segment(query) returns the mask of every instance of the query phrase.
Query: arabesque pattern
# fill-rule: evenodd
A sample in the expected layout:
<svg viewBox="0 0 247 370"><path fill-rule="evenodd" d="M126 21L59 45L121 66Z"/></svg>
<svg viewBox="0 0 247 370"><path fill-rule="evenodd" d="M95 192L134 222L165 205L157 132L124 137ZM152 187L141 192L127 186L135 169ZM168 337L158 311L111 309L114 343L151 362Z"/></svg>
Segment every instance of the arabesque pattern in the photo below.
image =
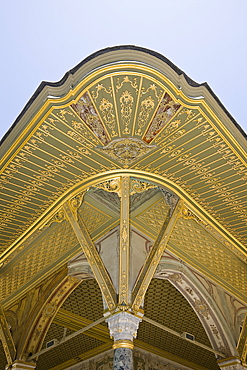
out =
<svg viewBox="0 0 247 370"><path fill-rule="evenodd" d="M0 185L1 190L0 245L1 258L0 295L3 307L8 309L9 319L13 321L13 336L15 326L21 331L18 314L21 304L24 317L45 294L44 278L54 279L61 266L67 275L66 262L83 250L85 258L83 267L88 264L95 279L82 285L88 292L77 298L76 304L89 314L91 320L103 312L102 293L110 313L134 307L135 314L141 308L144 300L145 315L178 331L190 331L200 342L210 345L201 324L186 301L168 282L152 279L160 259L166 248L213 281L219 290L217 297L226 293L246 303L247 289L246 258L247 232L246 154L242 145L244 137L224 111L219 103L204 85L194 90L194 85L185 76L159 60L153 67L148 63L120 59L115 63L100 64L89 73L85 64L68 73L68 78L52 86L48 84L33 99L17 121L4 144ZM155 326L145 322L141 324L136 343L143 348L180 357L187 365L190 360L198 368L217 369L215 357L207 348L198 347ZM100 325L89 332L95 338L88 340L84 334L73 340L73 345L62 343L58 351L52 351L40 361L38 366L43 369L48 358L49 366L67 367L110 347L104 326ZM55 314L56 300L66 291L54 289L54 301L48 302L30 324L28 336L22 336L36 341L34 347L29 343L23 358L41 346L40 325L44 335L48 327L42 317ZM208 318L208 303L196 298L193 303L196 310L202 317ZM93 241L105 236L111 230L116 234L107 247L97 248ZM64 312L56 319L63 324L69 323L69 313ZM133 256L144 260L147 253L146 262L136 268L134 261L130 261ZM90 319L72 317L75 324L83 326ZM145 245L139 233L156 240L152 248L150 239ZM129 283L131 274L137 276L136 291ZM116 247L115 257L104 254L104 248L109 251ZM61 331L55 330L53 325L49 334L61 335ZM150 61L156 59L151 52L148 56ZM116 193L102 196L105 190ZM175 209L168 223L168 213ZM68 299L67 308L74 310ZM120 278L113 280L118 271ZM113 260L115 265L107 270ZM156 238L162 224L161 234ZM128 186L123 182L128 178Z"/></svg>

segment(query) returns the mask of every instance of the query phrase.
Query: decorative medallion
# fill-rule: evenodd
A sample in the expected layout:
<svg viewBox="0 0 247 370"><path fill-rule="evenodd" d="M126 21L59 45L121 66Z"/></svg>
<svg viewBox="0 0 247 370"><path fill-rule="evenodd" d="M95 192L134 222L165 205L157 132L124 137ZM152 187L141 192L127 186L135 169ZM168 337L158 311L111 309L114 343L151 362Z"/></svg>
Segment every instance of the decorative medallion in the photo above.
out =
<svg viewBox="0 0 247 370"><path fill-rule="evenodd" d="M99 151L110 156L114 160L116 160L125 166L123 167L128 169L128 165L132 163L136 160L142 157L152 150L156 148L156 145L148 145L139 139L133 138L125 138L123 139L116 139L114 140L104 147L96 147Z"/></svg>
<svg viewBox="0 0 247 370"><path fill-rule="evenodd" d="M194 307L197 312L201 315L205 317L207 319L209 319L209 309L206 303L196 298L194 298Z"/></svg>

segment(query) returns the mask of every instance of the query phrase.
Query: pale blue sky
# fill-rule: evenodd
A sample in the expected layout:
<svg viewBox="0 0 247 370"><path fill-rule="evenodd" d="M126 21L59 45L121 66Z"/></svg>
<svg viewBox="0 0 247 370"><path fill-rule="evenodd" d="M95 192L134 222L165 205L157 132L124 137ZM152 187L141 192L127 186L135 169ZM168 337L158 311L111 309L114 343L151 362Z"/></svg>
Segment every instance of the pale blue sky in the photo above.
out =
<svg viewBox="0 0 247 370"><path fill-rule="evenodd" d="M247 93L247 0L143 0L86 0L2 0L0 5L1 95L0 104L0 138L8 130L42 80L57 81L69 70L90 54L105 47L123 44L132 44L152 49L164 55L193 79L199 83L207 81L216 94L243 129L247 132L247 120L245 112Z"/></svg>

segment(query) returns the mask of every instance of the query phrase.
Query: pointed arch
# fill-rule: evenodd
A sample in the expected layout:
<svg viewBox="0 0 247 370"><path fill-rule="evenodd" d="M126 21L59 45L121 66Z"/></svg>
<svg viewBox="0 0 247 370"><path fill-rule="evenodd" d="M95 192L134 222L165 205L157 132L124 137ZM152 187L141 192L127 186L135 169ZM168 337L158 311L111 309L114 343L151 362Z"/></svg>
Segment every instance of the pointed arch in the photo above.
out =
<svg viewBox="0 0 247 370"><path fill-rule="evenodd" d="M56 276L52 276L45 290L41 290L38 302L30 313L26 318L26 320L23 325L20 339L17 351L17 358L26 361L29 356L37 352L41 349L45 336L57 312L65 300L80 283L80 280L67 275L67 268L63 268Z"/></svg>
<svg viewBox="0 0 247 370"><path fill-rule="evenodd" d="M168 280L184 297L189 303L197 315L206 332L212 346L212 348L223 353L228 357L238 355L234 338L230 328L219 307L214 299L205 288L200 281L185 264L181 261L169 258L163 256L155 277Z"/></svg>

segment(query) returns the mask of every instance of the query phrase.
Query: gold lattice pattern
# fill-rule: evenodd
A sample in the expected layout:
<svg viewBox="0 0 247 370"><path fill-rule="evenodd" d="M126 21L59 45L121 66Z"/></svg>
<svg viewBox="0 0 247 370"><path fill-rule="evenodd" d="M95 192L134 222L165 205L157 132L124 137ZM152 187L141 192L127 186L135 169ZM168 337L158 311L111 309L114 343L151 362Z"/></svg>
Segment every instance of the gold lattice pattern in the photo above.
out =
<svg viewBox="0 0 247 370"><path fill-rule="evenodd" d="M102 316L103 312L103 304L101 292L96 280L92 279L82 281L80 285L75 289L62 305L63 309L70 311L87 319L94 321L98 319Z"/></svg>
<svg viewBox="0 0 247 370"><path fill-rule="evenodd" d="M111 217L92 206L88 204L88 203L84 201L79 211L80 215L81 215L87 229L89 233L93 233L95 231L111 219Z"/></svg>
<svg viewBox="0 0 247 370"><path fill-rule="evenodd" d="M96 281L92 279L83 281L81 283L71 294L66 300L62 306L62 308L79 315L89 320L94 321L101 317L103 313L103 304L100 290ZM99 346L104 342L86 335L80 335L58 347L39 357L37 368L39 370L47 370L72 358L76 358L83 353ZM44 341L43 347L45 347L45 343L55 338L56 339L60 340L65 332L63 327L53 323L48 332ZM68 329L66 335L72 334L72 331ZM80 360L78 357L78 363Z"/></svg>
<svg viewBox="0 0 247 370"><path fill-rule="evenodd" d="M185 298L166 280L153 279L149 287L145 297L144 310L146 316L180 333L188 332L194 335L196 340L208 346L211 346L206 334L197 316ZM214 354L183 340L148 323L142 322L138 330L138 339L183 358L198 364L212 370L219 369Z"/></svg>
<svg viewBox="0 0 247 370"><path fill-rule="evenodd" d="M12 267L5 272L3 271L0 277L0 284L1 288L0 297L2 300L15 291L41 271L46 267L50 265L70 249L77 244L77 240L73 231L68 222L63 222L63 223L54 225L48 233L40 240L35 243L26 254L20 257L18 261L14 263Z"/></svg>
<svg viewBox="0 0 247 370"><path fill-rule="evenodd" d="M159 198L159 200L147 209L138 215L137 214L136 219L147 225L153 229L158 233L160 229L164 222L169 210L169 207L163 199L161 201Z"/></svg>
<svg viewBox="0 0 247 370"><path fill-rule="evenodd" d="M75 358L87 351L91 350L103 344L103 342L97 339L81 334L70 340L62 344L56 348L52 349L39 357L36 369L39 370L48 370L55 366L73 358ZM54 335L56 335L57 331L54 327L55 325L53 323ZM48 336L52 335L52 331ZM78 358L78 362L82 359Z"/></svg>
<svg viewBox="0 0 247 370"><path fill-rule="evenodd" d="M54 339L56 339L59 341L61 340L65 333L66 337L67 336L73 333L74 331L70 329L67 329L66 332L65 332L63 327L54 323L52 323L46 336L43 343L42 349L45 348L46 348L46 343Z"/></svg>
<svg viewBox="0 0 247 370"><path fill-rule="evenodd" d="M0 368L3 369L4 369L7 363L7 361L4 350L1 339L0 342Z"/></svg>
<svg viewBox="0 0 247 370"><path fill-rule="evenodd" d="M210 235L193 220L185 220L180 217L173 231L170 241L176 248L181 250L183 254L187 254L187 256L210 270L211 273L222 279L246 296L247 294L247 274L246 265L225 247Z"/></svg>

